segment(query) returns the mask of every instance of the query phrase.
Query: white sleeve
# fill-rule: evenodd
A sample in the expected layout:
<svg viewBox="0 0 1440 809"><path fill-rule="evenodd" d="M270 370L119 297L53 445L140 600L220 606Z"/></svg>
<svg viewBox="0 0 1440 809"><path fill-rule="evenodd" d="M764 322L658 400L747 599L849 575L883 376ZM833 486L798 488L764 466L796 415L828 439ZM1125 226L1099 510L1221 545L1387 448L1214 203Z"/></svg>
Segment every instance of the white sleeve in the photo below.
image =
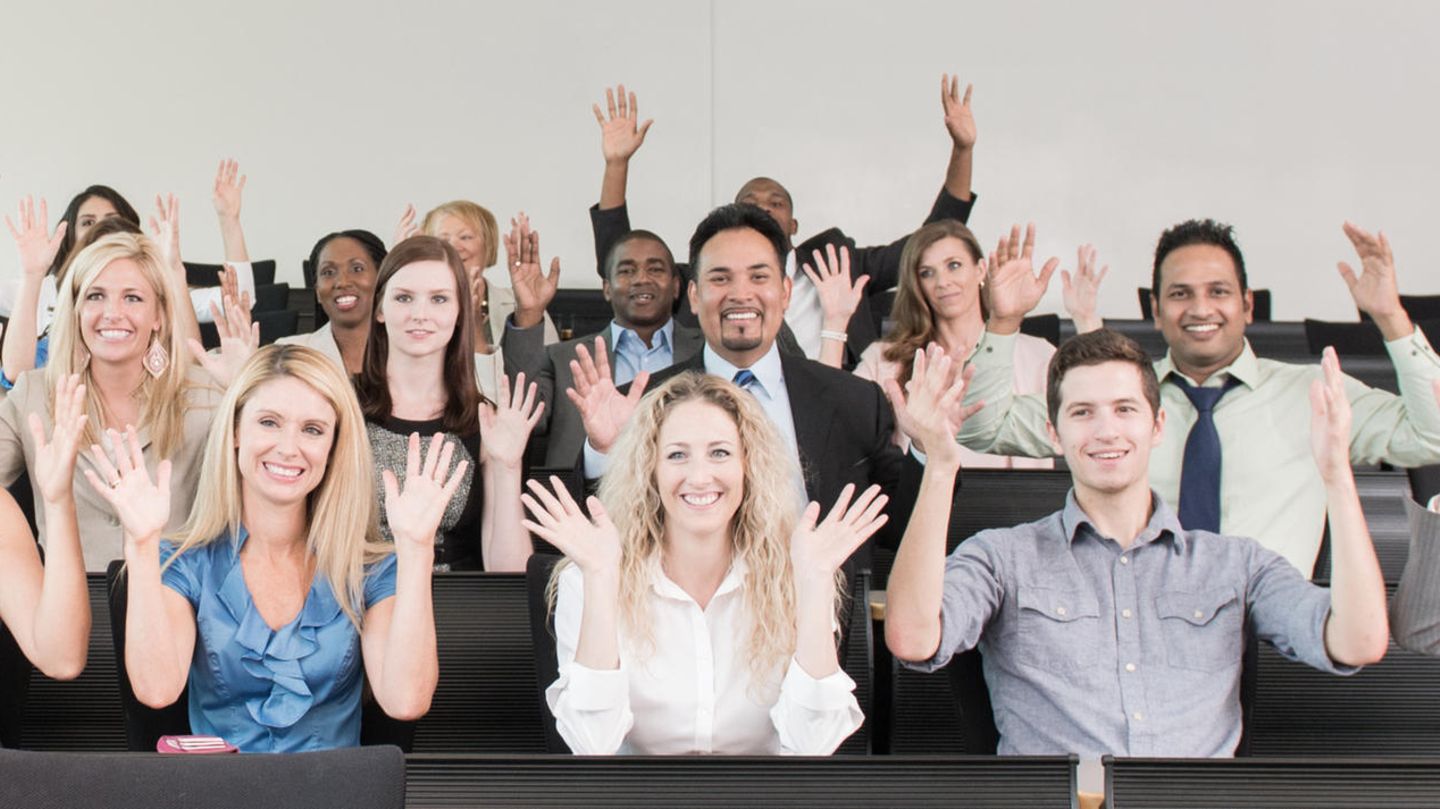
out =
<svg viewBox="0 0 1440 809"><path fill-rule="evenodd" d="M612 755L617 752L633 725L634 718L630 706L628 677L623 664L617 670L605 671L595 670L576 663L574 659L579 638L583 611L583 576L573 564L561 573L555 609L555 633L560 676L546 691L547 703L556 720L558 731L573 753L584 755Z"/></svg>
<svg viewBox="0 0 1440 809"><path fill-rule="evenodd" d="M771 720L778 733L782 755L829 755L862 725L864 716L854 695L855 682L841 669L822 679L816 679L805 672L802 666L792 658L781 686L779 698L770 711Z"/></svg>
<svg viewBox="0 0 1440 809"><path fill-rule="evenodd" d="M222 303L222 295L220 286L192 288L188 290L198 323L213 323L214 319L210 308L211 302L218 306ZM249 293L252 310L255 304L256 288L252 264L248 262L231 261L226 263L236 268L238 277L239 289L242 296Z"/></svg>

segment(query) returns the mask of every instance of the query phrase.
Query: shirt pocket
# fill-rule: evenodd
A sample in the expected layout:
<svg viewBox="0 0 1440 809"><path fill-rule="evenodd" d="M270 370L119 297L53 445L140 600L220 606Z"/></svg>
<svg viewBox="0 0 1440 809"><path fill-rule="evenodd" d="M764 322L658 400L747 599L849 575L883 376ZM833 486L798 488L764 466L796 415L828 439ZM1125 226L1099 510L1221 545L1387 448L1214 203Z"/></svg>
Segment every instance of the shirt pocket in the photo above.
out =
<svg viewBox="0 0 1440 809"><path fill-rule="evenodd" d="M1093 595L1078 591L1033 586L1019 588L1017 595L1019 611L1017 630L1017 663L1059 673L1071 673L1095 666L1100 650L1098 601Z"/></svg>
<svg viewBox="0 0 1440 809"><path fill-rule="evenodd" d="M1243 612L1236 590L1230 587L1220 587L1198 592L1167 591L1156 598L1155 604L1166 649L1166 659L1169 666L1198 671L1216 672L1240 665L1244 649Z"/></svg>

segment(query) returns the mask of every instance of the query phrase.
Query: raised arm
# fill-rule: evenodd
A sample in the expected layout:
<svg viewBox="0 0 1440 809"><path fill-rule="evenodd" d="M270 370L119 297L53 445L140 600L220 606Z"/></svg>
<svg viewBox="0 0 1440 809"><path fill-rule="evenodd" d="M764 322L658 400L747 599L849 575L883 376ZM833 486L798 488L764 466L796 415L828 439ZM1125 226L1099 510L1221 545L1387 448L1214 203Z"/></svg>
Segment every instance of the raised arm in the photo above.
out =
<svg viewBox="0 0 1440 809"><path fill-rule="evenodd" d="M0 494L0 590L0 619L10 630L23 654L46 676L67 681L79 675L86 661L91 620L90 603L73 496L75 458L85 425L85 388L74 375L60 380L56 388L52 436L47 442L39 414L31 412L29 422L36 448L31 480L42 500L47 526L46 558L42 567L37 547L18 506L8 492Z"/></svg>
<svg viewBox="0 0 1440 809"><path fill-rule="evenodd" d="M1108 265L1096 270L1097 252L1093 245L1085 244L1078 247L1076 272L1072 275L1068 270L1061 270L1064 306L1075 327L1077 334L1098 330L1104 325L1097 312L1098 290L1109 269Z"/></svg>
<svg viewBox="0 0 1440 809"><path fill-rule="evenodd" d="M450 467L455 444L446 442L443 433L434 434L422 463L419 435L412 433L409 438L404 489L400 487L392 470L382 470L387 521L395 540L395 594L367 607L362 627L362 648L367 682L381 708L391 717L403 720L415 720L427 712L439 677L432 594L435 534L445 510L464 477L469 461L461 460L452 471Z"/></svg>
<svg viewBox="0 0 1440 809"><path fill-rule="evenodd" d="M219 222L226 262L250 262L249 256L240 219L242 198L247 176L239 175L238 164L234 159L225 159L220 161L214 183L212 198Z"/></svg>
<svg viewBox="0 0 1440 809"><path fill-rule="evenodd" d="M814 264L804 263L801 268L816 289L822 306L821 348L818 361L834 368L841 368L844 364L849 324L870 279L866 274L852 279L849 247L841 246L837 253L836 246L832 243L826 245L825 253L818 249L813 251Z"/></svg>
<svg viewBox="0 0 1440 809"><path fill-rule="evenodd" d="M126 670L135 696L143 704L156 709L176 702L187 684L196 636L195 612L188 598L162 583L160 539L170 513L170 460L160 461L153 483L145 466L139 439L132 426L123 434L110 429L106 434L114 452L113 461L99 445L92 445L90 450L95 470L86 469L84 475L96 492L111 505L120 520L124 535L124 556L128 580L125 655Z"/></svg>
<svg viewBox="0 0 1440 809"><path fill-rule="evenodd" d="M649 119L638 125L638 103L634 92L627 93L622 83L614 89L606 88L606 114L602 114L600 106L596 103L592 108L601 130L601 145L605 166L599 203L601 210L617 208L625 204L629 162L644 140L654 120Z"/></svg>
<svg viewBox="0 0 1440 809"><path fill-rule="evenodd" d="M1363 665L1379 661L1387 649L1389 634L1385 585L1353 477L1349 451L1350 409L1339 364L1333 348L1326 348L1322 359L1323 379L1311 383L1311 421L1312 451L1326 488L1328 517L1332 547L1331 606L1325 629L1325 649L1333 661L1348 665Z"/></svg>
<svg viewBox="0 0 1440 809"><path fill-rule="evenodd" d="M952 148L945 179L945 191L957 200L969 201L972 197L973 150L978 136L971 103L973 85L967 84L962 97L959 92L958 77L942 75L941 86L941 96L946 128L952 139Z"/></svg>
<svg viewBox="0 0 1440 809"><path fill-rule="evenodd" d="M161 254L174 279L172 287L174 294L182 296L188 294L187 274L180 254L179 211L178 200L173 193L165 197L156 195L156 212L148 219L153 238L160 248ZM172 302L181 332L186 339L200 340L199 322L193 306L183 305L182 300Z"/></svg>
<svg viewBox="0 0 1440 809"><path fill-rule="evenodd" d="M17 245L22 275L19 294L11 311L0 360L7 388L24 372L35 367L38 328L36 318L42 286L65 235L67 224L63 221L58 224L53 234L47 235L48 207L43 197L39 202L38 211L30 196L20 200L17 222L6 216L6 224Z"/></svg>
<svg viewBox="0 0 1440 809"><path fill-rule="evenodd" d="M544 411L544 404L536 402L536 384L527 384L522 372L516 377L513 393L507 377L501 375L499 397L495 406L482 404L480 413L481 441L481 468L484 490L482 508L481 549L485 570L495 572L522 572L533 549L529 535L522 525L523 515L520 502L523 460L528 437Z"/></svg>
<svg viewBox="0 0 1440 809"><path fill-rule="evenodd" d="M555 343L558 339L546 310L557 293L560 273L560 261L558 257L552 258L548 273L542 273L538 231L532 230L527 216L522 212L511 220L511 228L504 238L508 268L516 302L513 322L514 328L525 329L545 324L545 344Z"/></svg>

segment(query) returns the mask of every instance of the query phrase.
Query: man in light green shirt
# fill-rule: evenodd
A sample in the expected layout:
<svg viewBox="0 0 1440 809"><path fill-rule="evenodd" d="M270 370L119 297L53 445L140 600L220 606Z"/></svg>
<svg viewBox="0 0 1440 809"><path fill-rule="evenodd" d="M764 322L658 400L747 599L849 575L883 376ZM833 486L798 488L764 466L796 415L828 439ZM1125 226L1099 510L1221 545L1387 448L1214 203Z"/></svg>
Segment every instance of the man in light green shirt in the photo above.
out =
<svg viewBox="0 0 1440 809"><path fill-rule="evenodd" d="M1170 350L1155 366L1169 427L1149 466L1150 485L1177 511L1185 442L1198 414L1175 377L1203 387L1233 386L1214 407L1214 421L1222 450L1220 472L1220 532L1255 538L1310 576L1320 547L1325 517L1325 490L1310 457L1308 421L1309 387L1319 368L1257 358L1243 334L1254 309L1242 256L1229 226L1192 219L1164 232L1157 247L1152 280L1153 312ZM1359 309L1371 316L1381 331L1398 377L1400 396L1373 389L1347 376L1345 382L1352 409L1351 459L1358 465L1384 461L1406 467L1440 462L1440 407L1430 389L1440 375L1440 358L1401 308L1389 241L1347 223L1344 227L1362 262L1358 272L1342 262L1339 269ZM1042 457L1056 454L1046 431L1045 396L1013 394L1011 358L1021 319L1041 300L1056 263L1052 259L1037 275L1032 268L1033 235L1022 246L1017 230L992 258L986 285L989 321L971 362L977 368L965 402L985 401L987 407L965 421L958 438L967 448L990 453Z"/></svg>

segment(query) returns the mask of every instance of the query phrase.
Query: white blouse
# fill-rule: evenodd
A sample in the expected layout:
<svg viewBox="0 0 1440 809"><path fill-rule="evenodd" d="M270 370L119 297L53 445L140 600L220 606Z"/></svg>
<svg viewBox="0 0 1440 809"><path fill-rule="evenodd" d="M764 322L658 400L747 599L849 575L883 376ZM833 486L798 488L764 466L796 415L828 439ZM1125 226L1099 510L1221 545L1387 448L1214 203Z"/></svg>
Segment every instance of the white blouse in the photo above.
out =
<svg viewBox="0 0 1440 809"><path fill-rule="evenodd" d="M751 622L744 596L745 565L737 559L705 610L653 563L649 603L654 639L653 648L642 649L622 632L618 670L598 671L574 662L583 608L583 575L577 566L569 565L561 572L554 618L560 676L545 694L561 735L575 754L687 754L692 753L829 755L864 722L854 694L855 682L842 670L817 681L792 658L783 674L778 670L762 684L752 682L747 653Z"/></svg>

